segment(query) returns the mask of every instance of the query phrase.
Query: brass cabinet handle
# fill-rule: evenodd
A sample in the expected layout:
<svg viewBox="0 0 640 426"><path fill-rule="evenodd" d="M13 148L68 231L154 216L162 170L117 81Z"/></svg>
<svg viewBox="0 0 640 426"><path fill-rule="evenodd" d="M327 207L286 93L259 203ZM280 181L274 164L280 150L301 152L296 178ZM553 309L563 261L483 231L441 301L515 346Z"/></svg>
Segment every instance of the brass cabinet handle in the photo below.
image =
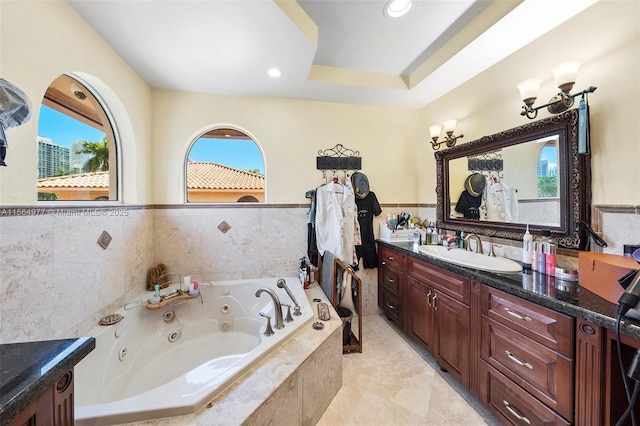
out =
<svg viewBox="0 0 640 426"><path fill-rule="evenodd" d="M534 321L529 317L527 316L523 316L505 307L504 309L507 313L508 314L516 318L525 321L530 322Z"/></svg>
<svg viewBox="0 0 640 426"><path fill-rule="evenodd" d="M432 293L432 292L430 289L429 292L426 296L427 298L427 303L429 307L433 307L432 303L431 305L430 297Z"/></svg>
<svg viewBox="0 0 640 426"><path fill-rule="evenodd" d="M505 400L503 400L503 404L504 404L506 409L519 420L521 420L527 424L531 424L530 420L527 417L520 414L514 409L510 406L510 403Z"/></svg>
<svg viewBox="0 0 640 426"><path fill-rule="evenodd" d="M509 359L510 359L517 364L521 366L523 366L532 370L533 368L533 366L527 362L524 362L520 360L514 356L507 350L505 350L505 352Z"/></svg>
<svg viewBox="0 0 640 426"><path fill-rule="evenodd" d="M389 309L395 310L396 308L387 302L386 305Z"/></svg>
<svg viewBox="0 0 640 426"><path fill-rule="evenodd" d="M432 306L436 311L437 309L436 303L437 293L434 293L432 300Z"/></svg>

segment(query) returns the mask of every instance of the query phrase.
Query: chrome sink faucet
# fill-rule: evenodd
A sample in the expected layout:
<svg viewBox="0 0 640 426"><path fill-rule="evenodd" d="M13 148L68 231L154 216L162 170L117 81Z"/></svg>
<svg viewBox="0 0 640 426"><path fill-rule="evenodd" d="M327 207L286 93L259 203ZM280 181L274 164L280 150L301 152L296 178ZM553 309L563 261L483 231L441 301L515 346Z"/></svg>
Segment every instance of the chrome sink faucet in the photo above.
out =
<svg viewBox="0 0 640 426"><path fill-rule="evenodd" d="M471 251L471 247L469 243L469 239L474 239L476 242L476 253L483 254L484 254L481 240L479 236L475 234L469 234L464 238L466 249L467 251Z"/></svg>
<svg viewBox="0 0 640 426"><path fill-rule="evenodd" d="M260 297L260 295L264 292L268 293L272 300L275 314L275 329L280 329L284 327L284 323L283 318L281 304L278 297L274 291L268 288L260 288L255 293L256 297Z"/></svg>

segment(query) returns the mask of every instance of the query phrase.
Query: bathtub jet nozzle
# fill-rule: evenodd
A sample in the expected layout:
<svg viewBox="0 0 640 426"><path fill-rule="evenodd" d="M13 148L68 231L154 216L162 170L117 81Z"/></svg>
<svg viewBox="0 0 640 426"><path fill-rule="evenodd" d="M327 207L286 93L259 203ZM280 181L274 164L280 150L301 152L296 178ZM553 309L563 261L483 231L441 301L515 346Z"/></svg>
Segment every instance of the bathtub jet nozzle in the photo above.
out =
<svg viewBox="0 0 640 426"><path fill-rule="evenodd" d="M290 298L294 304L295 305L294 310L294 316L300 316L301 314L301 309L297 301L288 287L285 280L281 278L277 280L277 287L280 288L284 288Z"/></svg>

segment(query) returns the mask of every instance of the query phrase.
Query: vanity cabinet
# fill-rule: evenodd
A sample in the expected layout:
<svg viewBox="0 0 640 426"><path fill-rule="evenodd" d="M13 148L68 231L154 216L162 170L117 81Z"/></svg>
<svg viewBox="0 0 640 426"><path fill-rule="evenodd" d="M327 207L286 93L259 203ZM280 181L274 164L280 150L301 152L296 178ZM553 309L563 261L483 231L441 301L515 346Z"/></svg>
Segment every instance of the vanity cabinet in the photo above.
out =
<svg viewBox="0 0 640 426"><path fill-rule="evenodd" d="M426 261L406 250L382 245L380 249L379 304L389 319L401 327L405 334L432 354L441 368L454 376L505 424L524 425L565 425L606 426L615 424L626 407L615 333L604 325L597 325L581 317L576 318L500 290ZM624 365L628 367L640 346L640 339L623 334L621 338L621 353ZM600 307L600 312L615 311L615 306L588 293L582 295L584 303ZM600 320L607 315L587 309L584 315ZM565 303L549 299L550 306L559 303L558 310L568 312L560 307ZM640 416L640 404L636 404L636 415ZM513 289L522 290L517 284Z"/></svg>
<svg viewBox="0 0 640 426"><path fill-rule="evenodd" d="M36 400L30 404L21 412L8 423L8 426L71 426L74 424L73 385L73 371L68 371L55 383Z"/></svg>
<svg viewBox="0 0 640 426"><path fill-rule="evenodd" d="M406 284L406 271L407 255L385 247L380 247L379 254L378 296L378 305L383 311L388 319L396 324L398 327L403 328L406 322L403 317L405 314L403 307L403 302Z"/></svg>
<svg viewBox="0 0 640 426"><path fill-rule="evenodd" d="M412 338L420 344L435 357L441 369L446 370L467 387L470 385L470 280L440 268L410 257L407 262L407 286L410 296L407 301L409 312L408 332Z"/></svg>
<svg viewBox="0 0 640 426"><path fill-rule="evenodd" d="M573 318L529 302L487 286L482 286L481 299L481 328L480 395L483 402L503 421L515 424L571 424L574 417L574 364L573 360L574 324Z"/></svg>

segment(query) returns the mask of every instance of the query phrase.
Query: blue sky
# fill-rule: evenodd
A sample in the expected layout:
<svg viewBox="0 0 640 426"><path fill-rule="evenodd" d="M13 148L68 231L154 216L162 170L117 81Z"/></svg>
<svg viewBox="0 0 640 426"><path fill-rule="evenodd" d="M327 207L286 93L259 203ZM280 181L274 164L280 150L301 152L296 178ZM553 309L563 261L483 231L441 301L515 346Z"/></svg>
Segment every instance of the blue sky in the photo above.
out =
<svg viewBox="0 0 640 426"><path fill-rule="evenodd" d="M265 170L262 154L253 140L209 139L201 138L194 144L188 157L195 161L212 161L242 170L251 170L258 169L263 175ZM56 144L70 148L73 141L81 139L93 142L101 141L105 133L83 123L42 104L40 112L38 127L38 134L51 139Z"/></svg>
<svg viewBox="0 0 640 426"><path fill-rule="evenodd" d="M262 154L253 140L240 140L199 138L194 144L189 154L189 158L195 161L212 161L242 170L252 170L257 169L264 175L264 163Z"/></svg>
<svg viewBox="0 0 640 426"><path fill-rule="evenodd" d="M101 141L105 133L83 123L44 105L41 105L38 127L38 135L49 138L55 143L64 147L71 148L72 142L78 139L82 139L91 142L96 142Z"/></svg>

